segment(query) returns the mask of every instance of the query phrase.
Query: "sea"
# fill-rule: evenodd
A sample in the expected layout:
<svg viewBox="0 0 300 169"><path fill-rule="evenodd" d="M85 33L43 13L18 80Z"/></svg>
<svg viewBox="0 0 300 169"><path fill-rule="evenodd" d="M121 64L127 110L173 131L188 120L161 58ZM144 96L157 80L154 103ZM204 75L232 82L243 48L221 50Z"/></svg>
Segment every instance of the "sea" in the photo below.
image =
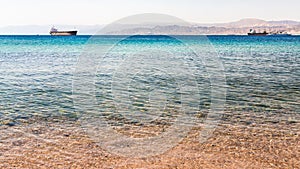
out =
<svg viewBox="0 0 300 169"><path fill-rule="evenodd" d="M217 82L211 79L218 77L213 73L221 73L223 93L223 100L224 106L222 110L228 114L233 113L246 113L258 118L262 115L277 114L284 117L290 114L300 114L300 36L288 36L284 37L268 36L263 37L247 36L209 36L205 37L195 36L181 36L175 37L150 35L129 37L108 35L104 36L90 36L86 35L72 36L4 35L0 35L0 121L10 120L12 125L21 125L20 119L24 120L39 116L44 117L69 117L76 118L81 112L79 103L73 100L78 94L75 89L77 84L74 78L78 77L78 65L87 60L95 65L95 69L90 68L88 64L79 69L91 71L94 77L91 85L97 109L100 113L110 111L121 112L126 109L126 113L142 112L146 114L150 110L166 110L172 104L179 104L190 99L182 100L190 95L193 103L199 103L198 109L203 112L211 110L213 90L212 83ZM209 72L205 58L214 58L219 67L217 72ZM193 86L183 88L175 78L180 75L182 80L191 81ZM97 54L99 48L99 58L91 62L89 50ZM195 53L189 46L201 46L201 40L205 41L205 45ZM180 96L184 91L189 91L184 98ZM203 50L204 55L197 55ZM107 49L104 55L102 49ZM181 62L185 65L183 69ZM134 118L137 116L128 116ZM142 118L151 118L146 116Z"/></svg>

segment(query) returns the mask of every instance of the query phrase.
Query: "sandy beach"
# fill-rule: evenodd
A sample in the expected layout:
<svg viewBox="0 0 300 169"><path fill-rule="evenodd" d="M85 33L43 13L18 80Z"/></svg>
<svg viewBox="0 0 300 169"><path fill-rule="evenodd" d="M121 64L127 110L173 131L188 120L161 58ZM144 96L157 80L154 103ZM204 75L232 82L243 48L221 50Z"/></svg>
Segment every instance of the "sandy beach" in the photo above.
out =
<svg viewBox="0 0 300 169"><path fill-rule="evenodd" d="M273 117L269 116L265 118L252 118L246 114L231 114L225 115L222 121L215 131L213 136L204 143L198 143L197 137L201 127L195 127L186 138L175 147L161 155L145 158L128 158L117 156L106 151L98 145L85 133L77 122L62 118L58 119L36 119L25 124L12 126L6 125L0 126L1 135L0 148L0 168L108 168L180 168L282 168L300 168L300 139L299 134L300 122L294 119L299 119L299 115L295 114L291 115L292 118L281 119L276 121Z"/></svg>

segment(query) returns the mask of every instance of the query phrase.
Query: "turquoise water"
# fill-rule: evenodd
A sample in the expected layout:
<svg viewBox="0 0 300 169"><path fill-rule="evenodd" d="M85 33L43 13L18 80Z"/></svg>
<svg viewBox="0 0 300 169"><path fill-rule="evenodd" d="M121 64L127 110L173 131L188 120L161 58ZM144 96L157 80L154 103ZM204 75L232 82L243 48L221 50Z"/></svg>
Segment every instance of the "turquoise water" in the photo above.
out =
<svg viewBox="0 0 300 169"><path fill-rule="evenodd" d="M78 58L84 50L90 36L62 37L40 36L0 36L0 119L10 119L27 118L36 115L45 116L70 115L76 111L73 104L72 87L73 75ZM270 112L279 113L294 112L299 113L300 101L300 36L282 37L259 37L237 36L208 36L208 38L218 54L223 65L226 77L227 90L225 110L229 112ZM157 49L162 48L170 48L179 44L163 36L141 36L128 41L121 42L127 47L116 49L109 57L105 65L110 66L114 65L114 59L118 60L127 54L142 48L147 48L154 45ZM208 77L205 73L205 64L196 64L204 73L196 74L197 83L204 88L201 99L200 108L207 109L210 102L209 81ZM103 92L103 86L107 87L106 91L111 87L111 83L104 83L114 74L111 72L105 72L108 74L97 74L96 83L99 87L96 92L99 104L103 107L107 106L103 99L106 95ZM95 45L103 44L110 45L115 39L122 38L118 36L99 36ZM149 78L140 79L133 79L133 82L137 83L143 79L147 84L156 80ZM182 36L180 37L192 42L198 39L192 36ZM177 52L181 55L192 55L189 51L181 50L178 48ZM169 85L165 85L165 89L176 88L176 86ZM172 84L172 78L166 78L166 83ZM141 99L144 97L135 97ZM141 102L134 102L137 104Z"/></svg>

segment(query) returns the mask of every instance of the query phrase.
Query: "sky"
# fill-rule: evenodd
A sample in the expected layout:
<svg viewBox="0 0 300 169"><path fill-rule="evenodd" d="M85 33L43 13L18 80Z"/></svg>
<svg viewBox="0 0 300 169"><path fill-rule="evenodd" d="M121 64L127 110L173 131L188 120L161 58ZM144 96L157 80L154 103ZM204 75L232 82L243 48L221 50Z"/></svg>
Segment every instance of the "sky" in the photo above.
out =
<svg viewBox="0 0 300 169"><path fill-rule="evenodd" d="M255 18L267 20L293 20L300 21L299 6L300 8L300 0L227 0L0 0L1 4L0 9L0 27L12 25L44 25L48 24L85 25L108 24L118 19L135 14L146 13L157 13L166 14L178 17L188 22L205 23L218 23L236 21L245 18Z"/></svg>

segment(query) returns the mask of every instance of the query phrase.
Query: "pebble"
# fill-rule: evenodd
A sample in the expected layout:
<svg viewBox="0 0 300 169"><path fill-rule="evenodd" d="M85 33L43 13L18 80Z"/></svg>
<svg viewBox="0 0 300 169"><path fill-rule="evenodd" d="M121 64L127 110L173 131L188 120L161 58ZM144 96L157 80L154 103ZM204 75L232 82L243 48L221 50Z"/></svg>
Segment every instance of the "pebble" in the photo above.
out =
<svg viewBox="0 0 300 169"><path fill-rule="evenodd" d="M9 122L4 125L11 126L15 126L17 124L14 122Z"/></svg>

